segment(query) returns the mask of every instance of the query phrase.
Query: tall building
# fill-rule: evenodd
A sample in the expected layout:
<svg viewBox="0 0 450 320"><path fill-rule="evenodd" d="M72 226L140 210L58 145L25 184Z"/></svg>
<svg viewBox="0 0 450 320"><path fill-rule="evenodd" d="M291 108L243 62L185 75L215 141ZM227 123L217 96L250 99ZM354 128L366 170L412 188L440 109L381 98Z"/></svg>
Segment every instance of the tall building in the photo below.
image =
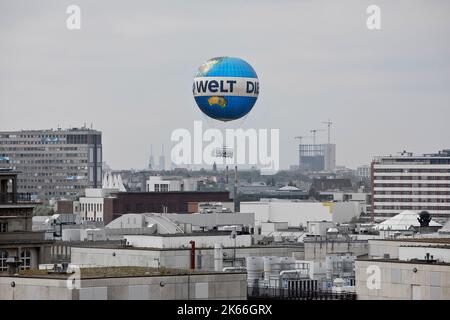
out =
<svg viewBox="0 0 450 320"><path fill-rule="evenodd" d="M327 143L325 144L299 144L299 168L308 170L313 171L325 171L334 172L336 165L336 144Z"/></svg>
<svg viewBox="0 0 450 320"><path fill-rule="evenodd" d="M417 212L423 211L427 211L431 214L433 218L440 218L444 219L450 217L450 150L444 150L434 154L427 154L416 156L411 153L403 152L397 156L376 157L373 161L371 170L372 174L372 205L374 217L391 217L405 210L409 210Z"/></svg>
<svg viewBox="0 0 450 320"><path fill-rule="evenodd" d="M160 170L164 171L165 169L166 171L166 162L165 158L164 145L162 145L162 152L160 157L159 158L159 166Z"/></svg>
<svg viewBox="0 0 450 320"><path fill-rule="evenodd" d="M20 172L18 176L18 193L30 193L33 200L44 200L66 198L74 198L83 193L86 188L96 188L101 186L102 180L102 145L101 132L86 128L75 128L66 130L60 129L52 130L27 130L11 132L0 132L0 168L11 168Z"/></svg>
<svg viewBox="0 0 450 320"><path fill-rule="evenodd" d="M148 165L149 170L153 170L155 166L154 158L153 153L153 149L151 144L150 149L149 166Z"/></svg>
<svg viewBox="0 0 450 320"><path fill-rule="evenodd" d="M362 165L358 167L357 168L357 177L361 179L369 179L370 177L370 166L368 165Z"/></svg>

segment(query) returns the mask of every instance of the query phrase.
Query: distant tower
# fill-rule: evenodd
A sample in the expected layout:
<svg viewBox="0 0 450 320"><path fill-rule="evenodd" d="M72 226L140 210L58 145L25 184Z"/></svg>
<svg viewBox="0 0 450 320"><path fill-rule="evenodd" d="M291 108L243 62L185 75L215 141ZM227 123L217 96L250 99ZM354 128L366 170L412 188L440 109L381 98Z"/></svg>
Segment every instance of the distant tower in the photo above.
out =
<svg viewBox="0 0 450 320"><path fill-rule="evenodd" d="M217 172L217 166L215 161L213 164L212 170L213 172Z"/></svg>
<svg viewBox="0 0 450 320"><path fill-rule="evenodd" d="M328 143L324 145L324 152L325 168L323 168L327 171L331 171L331 172L335 171L336 163L336 144L332 144L331 141L331 125L334 123L330 120L327 121L322 123L327 125L328 139Z"/></svg>
<svg viewBox="0 0 450 320"><path fill-rule="evenodd" d="M152 145L150 147L150 153L149 164L149 168L150 170L154 169L154 158L153 154Z"/></svg>
<svg viewBox="0 0 450 320"><path fill-rule="evenodd" d="M159 164L160 170L165 170L165 159L164 148L164 144L162 144L162 152L160 157L159 158Z"/></svg>

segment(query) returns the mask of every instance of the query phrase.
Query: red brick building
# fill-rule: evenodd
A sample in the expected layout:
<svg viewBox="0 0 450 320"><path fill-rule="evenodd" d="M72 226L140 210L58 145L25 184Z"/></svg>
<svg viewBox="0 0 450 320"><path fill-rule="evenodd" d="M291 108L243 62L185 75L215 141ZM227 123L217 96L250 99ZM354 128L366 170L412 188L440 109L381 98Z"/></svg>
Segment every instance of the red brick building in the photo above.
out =
<svg viewBox="0 0 450 320"><path fill-rule="evenodd" d="M192 203L205 202L228 202L232 201L229 196L229 192L200 192L196 191L192 192L181 191L179 192L123 192L112 194L113 198L105 198L104 219L105 224L106 224L126 213L144 213L148 212L159 213L191 213L193 207Z"/></svg>

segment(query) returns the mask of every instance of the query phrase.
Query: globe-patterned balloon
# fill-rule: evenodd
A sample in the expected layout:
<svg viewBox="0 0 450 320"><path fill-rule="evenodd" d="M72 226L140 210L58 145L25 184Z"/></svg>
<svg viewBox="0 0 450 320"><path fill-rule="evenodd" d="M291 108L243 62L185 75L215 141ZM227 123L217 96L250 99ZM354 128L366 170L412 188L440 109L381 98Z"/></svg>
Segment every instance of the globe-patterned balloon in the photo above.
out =
<svg viewBox="0 0 450 320"><path fill-rule="evenodd" d="M240 58L228 57L217 57L207 61L200 66L194 78L193 89L193 94L196 102L201 111L211 118L222 121L229 121L238 119L246 115L253 107L257 99L259 92L259 83L257 75L255 71L250 64Z"/></svg>

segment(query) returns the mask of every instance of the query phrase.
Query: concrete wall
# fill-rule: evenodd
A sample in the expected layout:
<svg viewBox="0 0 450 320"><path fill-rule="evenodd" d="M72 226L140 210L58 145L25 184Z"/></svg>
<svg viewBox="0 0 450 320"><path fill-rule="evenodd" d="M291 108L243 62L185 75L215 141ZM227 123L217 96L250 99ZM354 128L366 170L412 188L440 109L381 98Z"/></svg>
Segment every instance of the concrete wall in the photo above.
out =
<svg viewBox="0 0 450 320"><path fill-rule="evenodd" d="M190 247L190 241L194 241L197 248L214 247L214 243L219 243L225 246L250 246L252 243L252 239L251 235L237 235L236 239L232 239L229 234L221 235L193 235L179 236L167 236L125 235L124 237L130 245L134 247L155 248L175 248Z"/></svg>
<svg viewBox="0 0 450 320"><path fill-rule="evenodd" d="M424 259L427 254L428 253L432 259L442 262L450 263L450 249L447 247L399 247L399 260L404 260L406 261L414 259Z"/></svg>
<svg viewBox="0 0 450 320"><path fill-rule="evenodd" d="M222 274L189 275L145 277L105 278L80 280L80 289L69 290L65 279L56 279L8 277L0 277L0 300L120 300L168 300L217 299L230 299L245 300L247 296L247 288L246 273L236 273ZM16 287L10 286L13 281Z"/></svg>
<svg viewBox="0 0 450 320"><path fill-rule="evenodd" d="M399 259L399 246L427 246L432 244L434 246L441 246L446 244L438 243L428 243L421 241L422 242L417 241L417 242L412 241L392 240L378 240L372 239L374 240L369 240L369 258L383 258L385 254L388 254L390 259Z"/></svg>
<svg viewBox="0 0 450 320"><path fill-rule="evenodd" d="M413 290L417 299L424 300L434 299L432 300L450 300L450 265L422 264L369 260L371 261L356 261L355 266L356 270L356 287L357 299L363 300L376 299L384 299L409 300L413 299ZM367 268L379 268L380 272L379 283L378 289L373 282L374 278L373 269Z"/></svg>
<svg viewBox="0 0 450 320"><path fill-rule="evenodd" d="M367 241L319 241L315 242L311 241L304 242L305 254L305 260L309 260L316 261L325 260L325 257L330 254L345 253L349 252L353 255L357 256L366 255L369 250L369 246Z"/></svg>
<svg viewBox="0 0 450 320"><path fill-rule="evenodd" d="M160 266L172 268L190 268L190 249L167 250L149 249L125 249L74 247L71 250L71 263L76 265L91 266L127 266L158 267L158 261ZM271 247L267 246L262 247L236 248L235 252L233 248L227 248L223 249L224 257L223 267L230 266L234 260L234 254L236 251L236 262L243 264L246 256L269 256L290 257L295 256L296 259L304 259L304 254L303 247L299 246L285 247ZM196 268L208 271L214 270L214 249L209 248L207 249L201 249L196 251Z"/></svg>

